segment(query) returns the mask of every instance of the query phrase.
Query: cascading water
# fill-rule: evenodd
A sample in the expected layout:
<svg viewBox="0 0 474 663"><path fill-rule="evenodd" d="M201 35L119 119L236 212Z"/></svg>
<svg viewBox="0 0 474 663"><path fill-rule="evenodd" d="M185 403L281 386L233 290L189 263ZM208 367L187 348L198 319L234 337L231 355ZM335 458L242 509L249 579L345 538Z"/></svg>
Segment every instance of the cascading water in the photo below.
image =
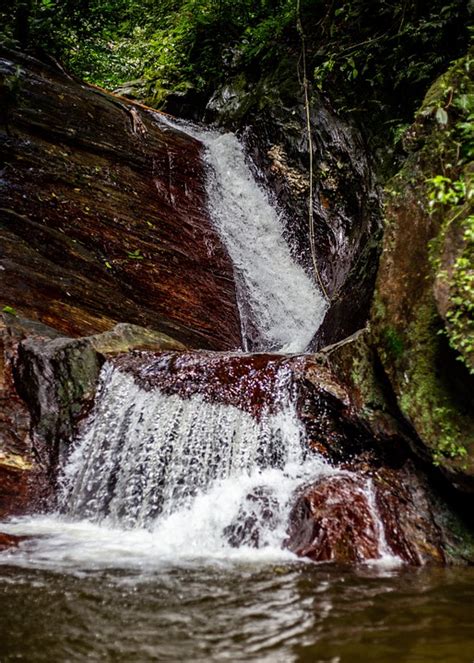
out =
<svg viewBox="0 0 474 663"><path fill-rule="evenodd" d="M313 281L293 259L284 235L282 217L264 189L256 182L246 161L244 150L235 135L202 129L194 125L174 123L162 116L158 116L158 121L180 129L199 140L205 147L204 157L207 164L207 184L210 212L216 228L231 257L235 272L244 346L244 350L271 350L285 352L304 352L321 324L328 305Z"/></svg>
<svg viewBox="0 0 474 663"><path fill-rule="evenodd" d="M164 394L159 390L145 391L136 385L132 377L109 364L104 371L95 415L68 463L64 474L63 507L71 516L88 518L98 521L104 519L114 526L150 527L158 516L164 517L183 508L188 508L197 494L206 490L216 481L232 480L243 475L249 476L267 469L300 468L305 454L301 439L302 431L294 410L289 402L282 404L280 410L273 413L263 412L258 422L248 413L231 405L207 402L201 394L187 398Z"/></svg>
<svg viewBox="0 0 474 663"><path fill-rule="evenodd" d="M284 369L278 380L277 406L273 412L264 409L257 420L249 413L231 405L209 402L203 395L195 394L185 398L156 389L146 391L136 384L132 376L108 363L103 371L94 414L65 466L60 503L68 518L83 519L112 528L137 529L146 528L162 542L164 552L180 556L185 539L187 555L221 555L231 552L236 543L270 548L275 555L280 551L285 535L292 494L297 486L319 475L334 473L333 469L318 456L304 460L308 454L303 443L301 426L292 403Z"/></svg>
<svg viewBox="0 0 474 663"><path fill-rule="evenodd" d="M386 542L370 479L361 480L350 472L332 467L317 453L311 452L305 443L304 429L298 417L291 370L280 356L266 355L259 359L259 368L255 368L255 356L204 353L198 360L194 354L185 355L177 371L169 367L180 353L170 353L166 359L146 354L104 364L94 408L63 467L58 514L51 517L12 521L3 529L12 534L44 535L16 554L23 560L30 554L37 563L74 566L184 564L198 560L283 560L293 558L286 548L290 515L298 489L316 482L347 478L358 497L370 536L374 539L373 557L394 563ZM196 368L206 366L213 389L206 389ZM220 369L227 362L235 379L230 382ZM345 502L353 494L345 492L335 499ZM143 377L150 374L155 383L142 384ZM246 397L248 409L237 406ZM133 361L142 368L132 371ZM236 405L228 401L229 392Z"/></svg>
<svg viewBox="0 0 474 663"><path fill-rule="evenodd" d="M227 355L196 353L185 358L176 372L166 360L149 358L140 378L153 378L157 384L144 385L116 361L104 365L93 410L69 457L64 460L59 505L61 515L11 522L3 529L12 533L48 534L20 551L57 564L65 548L67 561L80 564L123 563L198 558L231 558L244 555L286 559L290 554L285 548L289 517L297 488L327 476L348 474L333 468L319 455L307 449L284 356L264 355ZM205 143L208 172L208 197L212 217L233 261L239 294L244 340L253 348L290 352L304 351L322 320L328 305L304 270L294 262L283 236L281 219L264 191L255 182L236 137L186 126L184 130ZM376 533L375 557L390 557L369 480L362 489L370 526ZM201 383L196 379L211 365L207 377ZM197 382L190 388L188 378Z"/></svg>

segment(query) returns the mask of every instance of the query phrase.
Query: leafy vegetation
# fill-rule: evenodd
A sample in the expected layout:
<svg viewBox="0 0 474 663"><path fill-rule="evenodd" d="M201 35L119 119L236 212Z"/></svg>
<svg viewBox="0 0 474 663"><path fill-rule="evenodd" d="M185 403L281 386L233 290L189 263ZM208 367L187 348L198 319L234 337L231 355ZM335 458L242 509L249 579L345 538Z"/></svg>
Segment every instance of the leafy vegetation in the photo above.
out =
<svg viewBox="0 0 474 663"><path fill-rule="evenodd" d="M16 309L11 306L8 305L3 307L2 312L7 313L16 317L17 313Z"/></svg>
<svg viewBox="0 0 474 663"><path fill-rule="evenodd" d="M468 368L472 368L472 347L474 340L472 294L474 257L472 247L473 188L472 183L472 105L474 101L472 86L472 59L470 55L454 62L450 68L432 84L412 125L399 137L408 155L401 169L386 188L386 227L379 283L373 308L372 327L377 351L395 393L398 405L431 452L435 463L463 471L471 464L474 435L472 417L471 378L465 368L452 360L457 356Z"/></svg>
<svg viewBox="0 0 474 663"><path fill-rule="evenodd" d="M450 81L442 83L442 89L435 116L442 129L437 151L442 155L441 167L444 172L428 179L429 208L442 219L440 232L430 246L430 260L439 280L448 291L448 304L446 314L446 333L452 348L459 353L459 358L474 374L474 173L472 167L474 155L474 92L471 80L471 68L474 63L469 56L458 65L455 77ZM446 265L447 246L454 256Z"/></svg>
<svg viewBox="0 0 474 663"><path fill-rule="evenodd" d="M168 91L192 88L209 93L230 76L242 71L257 78L267 68L272 68L279 59L289 55L296 60L301 56L301 40L297 28L297 0L14 0L0 10L1 38L7 45L29 47L62 60L70 70L89 81L112 88L127 80L142 78L154 89L156 99L161 100ZM309 71L314 72L313 82L330 95L340 107L383 115L390 124L395 140L401 122L406 121L431 80L464 48L467 40L467 3L461 0L419 0L413 3L402 0L301 0L300 17L305 36Z"/></svg>

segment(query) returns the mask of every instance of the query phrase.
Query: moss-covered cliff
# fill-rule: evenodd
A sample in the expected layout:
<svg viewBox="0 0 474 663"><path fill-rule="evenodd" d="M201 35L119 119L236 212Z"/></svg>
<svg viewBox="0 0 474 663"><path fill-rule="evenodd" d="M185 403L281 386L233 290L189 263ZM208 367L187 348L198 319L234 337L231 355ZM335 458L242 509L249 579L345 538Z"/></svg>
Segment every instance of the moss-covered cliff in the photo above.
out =
<svg viewBox="0 0 474 663"><path fill-rule="evenodd" d="M340 351L339 359L357 388L363 405L379 423L390 410L411 428L410 436L421 455L439 465L458 487L472 491L474 470L473 365L473 232L472 136L473 90L470 68L472 60L467 56L456 62L433 84L404 139L408 155L401 169L385 186L385 231L367 341L372 350L360 343Z"/></svg>

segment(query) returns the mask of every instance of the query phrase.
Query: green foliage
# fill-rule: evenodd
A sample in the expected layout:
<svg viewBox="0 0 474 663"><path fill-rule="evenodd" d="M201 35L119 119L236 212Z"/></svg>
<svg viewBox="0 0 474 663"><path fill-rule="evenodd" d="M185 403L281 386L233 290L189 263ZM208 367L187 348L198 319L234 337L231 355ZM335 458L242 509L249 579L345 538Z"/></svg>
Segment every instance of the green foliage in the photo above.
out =
<svg viewBox="0 0 474 663"><path fill-rule="evenodd" d="M398 333L396 329L392 327L388 327L388 328L384 330L384 335L385 345L387 350L394 358L398 358L402 356L404 351L404 345L402 336Z"/></svg>
<svg viewBox="0 0 474 663"><path fill-rule="evenodd" d="M472 62L469 57L458 66L452 81L447 79L442 84L441 99L445 101L442 107L449 116L450 125L442 128L441 141L443 159L441 166L446 174L439 174L427 179L429 206L433 214L438 214L442 220L440 232L430 248L430 260L439 280L445 284L449 294L449 305L446 315L446 333L450 345L459 355L458 359L466 365L470 372L474 372L474 183L471 163L474 153L473 144L474 126L473 117L474 97L470 75ZM449 265L442 264L447 239L457 247Z"/></svg>
<svg viewBox="0 0 474 663"><path fill-rule="evenodd" d="M144 257L141 253L140 249L136 249L136 250L128 252L126 256L130 259L138 260L142 260L145 258Z"/></svg>
<svg viewBox="0 0 474 663"><path fill-rule="evenodd" d="M447 312L448 332L449 343L453 349L460 353L458 358L466 364L472 374L474 374L474 215L468 215L462 224L464 241L461 253L456 259L452 267L451 274L447 279L450 293L450 307Z"/></svg>
<svg viewBox="0 0 474 663"><path fill-rule="evenodd" d="M8 306L4 306L2 310L3 312L14 316L17 316L17 312L16 309L11 306L7 305Z"/></svg>
<svg viewBox="0 0 474 663"><path fill-rule="evenodd" d="M466 181L462 178L454 182L453 182L451 178L440 175L436 175L436 176L427 180L427 181L430 186L428 197L429 197L429 206L433 209L438 205L457 205L464 201L466 197Z"/></svg>
<svg viewBox="0 0 474 663"><path fill-rule="evenodd" d="M291 0L164 0L158 2L151 0L15 0L6 8L0 9L1 24L0 39L9 46L19 47L18 23L24 21L23 32L28 35L28 44L61 59L71 70L87 80L112 87L126 80L143 76L165 89L181 89L190 84L200 90L220 79L235 59L247 63L274 56L279 47L285 28L295 23L295 2Z"/></svg>
<svg viewBox="0 0 474 663"><path fill-rule="evenodd" d="M230 76L244 72L251 80L290 54L296 65L301 53L301 40L297 30L297 0L14 0L0 9L0 40L11 46L26 45L59 58L72 71L86 80L111 88L131 79L145 79L145 96L158 102L171 90L185 90L190 87L210 93ZM302 25L305 35L309 71L315 71L314 82L341 106L381 115L395 127L409 118L411 107L423 93L428 81L455 56L466 40L466 7L462 0L409 3L404 0L300 0ZM445 119L445 110L441 107L438 117ZM386 110L396 107L393 117Z"/></svg>
<svg viewBox="0 0 474 663"><path fill-rule="evenodd" d="M409 120L414 107L424 94L428 85L468 41L467 29L462 29L467 22L467 4L458 0L443 1L435 0L429 3L389 2L385 0L340 0L333 3L321 23L324 33L314 57L314 79L319 88L328 92L341 108L371 114L371 123L376 116L387 121L389 115L391 125ZM446 120L444 108L439 110L439 118L441 122Z"/></svg>

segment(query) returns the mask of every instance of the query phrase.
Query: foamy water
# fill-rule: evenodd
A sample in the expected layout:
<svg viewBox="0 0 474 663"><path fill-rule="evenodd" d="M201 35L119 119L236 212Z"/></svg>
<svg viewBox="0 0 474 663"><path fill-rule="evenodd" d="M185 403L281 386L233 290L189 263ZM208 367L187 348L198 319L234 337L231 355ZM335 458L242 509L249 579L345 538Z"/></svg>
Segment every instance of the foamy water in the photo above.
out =
<svg viewBox="0 0 474 663"><path fill-rule="evenodd" d="M350 473L335 469L316 453L309 453L304 442L303 432L285 377L285 367L278 383L279 399L275 412L264 412L257 422L250 414L230 405L208 403L201 394L186 398L162 393L159 389L146 391L136 384L133 377L110 364L103 367L94 410L63 467L59 500L59 512L48 516L13 519L0 528L7 533L32 537L21 546L0 556L1 563L57 568L154 568L165 565L285 561L297 559L284 548L289 519L296 489L325 476ZM369 478L362 489L378 534L378 563L392 565L399 562L388 549Z"/></svg>
<svg viewBox="0 0 474 663"><path fill-rule="evenodd" d="M285 238L281 215L275 203L261 185L257 183L246 160L242 145L234 134L212 131L181 122L177 124L162 116L157 116L158 121L179 129L201 141L205 147L204 159L207 165L207 188L211 217L223 243L227 248L234 268L245 350L273 350L290 353L304 352L321 324L327 309L327 302L313 280L293 258Z"/></svg>

